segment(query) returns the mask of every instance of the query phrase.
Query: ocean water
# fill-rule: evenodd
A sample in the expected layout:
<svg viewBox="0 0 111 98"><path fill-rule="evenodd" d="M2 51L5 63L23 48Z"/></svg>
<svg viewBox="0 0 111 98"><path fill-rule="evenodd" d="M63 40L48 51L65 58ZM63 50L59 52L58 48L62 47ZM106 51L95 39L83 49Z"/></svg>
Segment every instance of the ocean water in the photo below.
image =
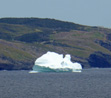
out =
<svg viewBox="0 0 111 98"><path fill-rule="evenodd" d="M111 98L111 92L110 94L111 86L111 68L97 69L98 68L94 69L83 69L81 73L77 73L67 72L68 73L63 72L58 73L54 72L46 73L45 72L37 73L30 74L29 71L21 70L23 71L0 71L0 98Z"/></svg>

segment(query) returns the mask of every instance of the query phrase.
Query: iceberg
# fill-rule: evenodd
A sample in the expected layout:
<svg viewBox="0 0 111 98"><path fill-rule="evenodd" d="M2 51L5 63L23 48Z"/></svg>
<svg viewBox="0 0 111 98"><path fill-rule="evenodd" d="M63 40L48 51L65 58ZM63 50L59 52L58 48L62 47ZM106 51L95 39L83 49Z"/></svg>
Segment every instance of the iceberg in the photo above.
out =
<svg viewBox="0 0 111 98"><path fill-rule="evenodd" d="M35 63L33 67L33 70L29 72L31 73L44 72L81 72L82 68L81 64L77 62L74 62L76 63L71 62L71 58L70 54L66 54L64 58L63 55L64 54L60 54L53 52L48 51L47 53L36 59Z"/></svg>

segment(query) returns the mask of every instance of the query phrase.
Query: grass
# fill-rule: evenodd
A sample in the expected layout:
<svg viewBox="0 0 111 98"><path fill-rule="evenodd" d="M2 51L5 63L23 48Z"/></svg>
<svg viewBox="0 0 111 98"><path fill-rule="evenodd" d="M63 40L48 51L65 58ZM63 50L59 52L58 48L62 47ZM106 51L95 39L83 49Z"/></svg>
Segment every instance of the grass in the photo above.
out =
<svg viewBox="0 0 111 98"><path fill-rule="evenodd" d="M13 47L12 48L11 44L6 43L8 44L7 45L5 44L0 44L0 55L2 55L6 57L10 58L14 60L24 61L25 60L29 60L33 58L33 56L27 52L22 50L19 45L19 49L15 48L14 47L17 47L16 45Z"/></svg>
<svg viewBox="0 0 111 98"><path fill-rule="evenodd" d="M15 36L20 36L24 34L36 32L41 32L41 30L37 28L31 28L27 26L23 25L17 25L13 24L15 25L12 24L0 23L0 32L1 32L11 35L9 36L17 37Z"/></svg>
<svg viewBox="0 0 111 98"><path fill-rule="evenodd" d="M88 51L82 51L80 50L74 49L71 51L68 52L73 55L78 57L87 58L90 54L90 52Z"/></svg>
<svg viewBox="0 0 111 98"><path fill-rule="evenodd" d="M104 39L105 35L99 32L95 32L91 34L91 37L95 39L102 40Z"/></svg>

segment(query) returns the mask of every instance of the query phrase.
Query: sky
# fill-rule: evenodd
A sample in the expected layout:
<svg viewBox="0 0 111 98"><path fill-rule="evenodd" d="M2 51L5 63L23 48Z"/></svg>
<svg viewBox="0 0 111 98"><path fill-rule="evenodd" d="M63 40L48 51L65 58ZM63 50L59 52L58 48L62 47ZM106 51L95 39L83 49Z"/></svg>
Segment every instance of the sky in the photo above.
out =
<svg viewBox="0 0 111 98"><path fill-rule="evenodd" d="M111 7L111 0L0 0L0 18L9 17L29 17L46 18L50 18L55 19L72 22L79 24L93 26L101 26L111 28L111 11L110 13Z"/></svg>

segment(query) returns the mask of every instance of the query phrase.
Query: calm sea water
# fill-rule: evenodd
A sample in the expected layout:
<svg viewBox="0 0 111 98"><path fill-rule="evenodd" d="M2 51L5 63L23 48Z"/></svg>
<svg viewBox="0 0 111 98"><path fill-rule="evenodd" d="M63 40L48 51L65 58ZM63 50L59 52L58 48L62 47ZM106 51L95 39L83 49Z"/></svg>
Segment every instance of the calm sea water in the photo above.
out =
<svg viewBox="0 0 111 98"><path fill-rule="evenodd" d="M100 69L96 69L92 68L94 69L83 69L81 73L74 73L68 72L66 73L62 72L58 73L54 72L46 73L40 73L30 74L29 71L23 71L25 70L19 71L0 71L0 98L111 98L111 92L110 94L111 86L111 68Z"/></svg>

